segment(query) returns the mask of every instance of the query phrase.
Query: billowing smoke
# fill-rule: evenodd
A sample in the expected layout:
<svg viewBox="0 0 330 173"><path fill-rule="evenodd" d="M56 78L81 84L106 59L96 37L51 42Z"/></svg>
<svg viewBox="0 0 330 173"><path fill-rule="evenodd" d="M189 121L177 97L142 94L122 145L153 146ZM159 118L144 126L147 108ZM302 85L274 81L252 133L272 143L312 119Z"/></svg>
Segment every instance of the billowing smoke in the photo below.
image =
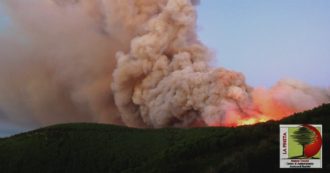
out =
<svg viewBox="0 0 330 173"><path fill-rule="evenodd" d="M130 126L138 126L145 125L159 127L174 125L187 125L201 122L209 125L226 121L225 113L228 108L233 109L238 109L242 107L247 107L250 102L249 87L245 84L243 75L235 72L224 69L216 69L212 68L207 64L210 56L206 47L197 40L195 28L196 16L196 12L194 6L187 0L168 1L159 13L147 22L144 33L132 39L130 46L130 50L128 54L117 52L117 67L114 72L114 76L113 89L116 103L122 116L123 121Z"/></svg>
<svg viewBox="0 0 330 173"><path fill-rule="evenodd" d="M98 122L111 122L120 123L121 121L114 103L110 85L112 78L112 71L116 63L114 55L118 50L128 50L127 41L120 39L122 35L128 38L130 29L123 25L115 24L122 19L113 19L114 23L109 23L104 19L106 14L102 12L103 8L110 5L95 1L80 1L24 0L7 0L3 2L13 23L10 29L5 35L1 35L0 48L0 108L3 121L12 121L29 126L36 126L67 122L87 121ZM108 33L106 25L115 25L116 30L112 30Z"/></svg>
<svg viewBox="0 0 330 173"><path fill-rule="evenodd" d="M241 124L281 118L295 112L306 110L330 101L330 90L314 87L295 80L282 80L270 89L258 88L254 89L246 84L243 74L222 68L211 67L208 62L212 57L211 53L198 39L196 32L196 8L199 1L181 0L22 0L3 0L12 21L11 30L0 36L0 120L34 127L58 123L83 121L122 124L135 127L157 127L174 126L178 127L195 126L239 125Z"/></svg>
<svg viewBox="0 0 330 173"><path fill-rule="evenodd" d="M287 79L280 81L270 89L258 88L254 89L252 93L254 102L258 107L258 108L263 114L268 116L273 119L278 119L291 114L311 109L318 106L323 103L330 103L330 88L326 89L317 87L310 86L300 81Z"/></svg>

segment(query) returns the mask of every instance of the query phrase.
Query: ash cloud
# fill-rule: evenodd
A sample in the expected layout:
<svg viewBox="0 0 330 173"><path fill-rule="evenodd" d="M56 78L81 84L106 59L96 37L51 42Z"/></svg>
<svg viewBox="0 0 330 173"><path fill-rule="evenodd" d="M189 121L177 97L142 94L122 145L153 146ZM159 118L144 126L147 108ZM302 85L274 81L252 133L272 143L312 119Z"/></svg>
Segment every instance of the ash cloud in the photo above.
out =
<svg viewBox="0 0 330 173"><path fill-rule="evenodd" d="M178 127L230 125L237 125L237 120L255 117L266 117L270 119L278 119L294 112L306 110L330 101L330 90L314 87L295 80L282 80L270 89L260 88L255 89L246 84L243 74L223 68L215 68L210 66L211 53L198 39L196 32L196 6L200 1L178 0L15 0L3 0L13 23L12 30L0 36L0 109L2 113L0 120L35 127L66 122L95 122L121 124L133 127L161 127L174 126Z"/></svg>

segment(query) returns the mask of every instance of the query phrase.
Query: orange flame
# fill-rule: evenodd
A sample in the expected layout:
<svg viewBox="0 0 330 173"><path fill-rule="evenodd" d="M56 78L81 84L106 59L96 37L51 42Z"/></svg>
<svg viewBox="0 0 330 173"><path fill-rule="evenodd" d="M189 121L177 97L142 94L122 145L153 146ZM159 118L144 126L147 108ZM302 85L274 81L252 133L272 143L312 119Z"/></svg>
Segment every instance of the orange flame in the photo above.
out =
<svg viewBox="0 0 330 173"><path fill-rule="evenodd" d="M266 108L268 109L261 110L256 107L256 109L251 111L247 114L243 114L239 112L235 111L228 111L226 114L226 119L223 124L217 126L227 126L231 127L234 126L234 127L238 126L247 125L251 125L264 122L271 120L278 120L293 114L293 113L298 112L293 109L286 106L283 106L279 104L275 104L271 107Z"/></svg>
<svg viewBox="0 0 330 173"><path fill-rule="evenodd" d="M265 122L271 119L267 118L268 117L250 117L252 118L240 119L237 121L237 126L248 125L252 125L258 123Z"/></svg>

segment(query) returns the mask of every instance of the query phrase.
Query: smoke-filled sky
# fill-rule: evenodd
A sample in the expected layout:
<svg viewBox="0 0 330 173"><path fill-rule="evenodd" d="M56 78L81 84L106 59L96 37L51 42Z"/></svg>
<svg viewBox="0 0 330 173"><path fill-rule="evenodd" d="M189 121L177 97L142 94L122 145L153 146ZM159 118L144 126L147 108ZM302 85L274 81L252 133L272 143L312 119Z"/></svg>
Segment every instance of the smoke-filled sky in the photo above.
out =
<svg viewBox="0 0 330 173"><path fill-rule="evenodd" d="M204 0L196 7L187 0L175 0L149 1L137 0L135 4L128 0L118 1L113 0L97 1L71 1L53 0L55 3L32 1L15 1L5 0L9 8L8 15L0 2L0 47L0 68L0 97L0 135L10 134L24 127L29 128L64 122L83 121L122 124L135 127L152 127L202 125L240 125L237 121L252 118L279 118L294 112L308 109L330 100L330 92L327 88L330 84L330 71L327 66L330 62L330 36L328 32L330 28L330 2L324 0L312 1L303 0L285 1L220 1ZM284 78L293 78L304 82L293 80L278 81ZM214 59L209 63L210 49ZM198 26L195 31L196 13ZM9 14L15 18L15 22L9 18ZM228 69L217 69L212 67L224 67ZM133 11L139 11L136 16ZM207 45L201 44L198 39Z"/></svg>
<svg viewBox="0 0 330 173"><path fill-rule="evenodd" d="M198 32L200 39L216 53L215 66L222 66L243 72L246 76L249 84L255 86L270 86L283 77L288 77L302 80L312 84L325 87L330 85L330 69L328 65L330 61L330 1L324 0L294 0L290 1L284 0L271 0L265 1L259 0L251 1L239 0L235 1L223 0L203 0L198 7ZM10 19L5 13L3 7L0 2L0 34L4 34L4 31L10 23Z"/></svg>

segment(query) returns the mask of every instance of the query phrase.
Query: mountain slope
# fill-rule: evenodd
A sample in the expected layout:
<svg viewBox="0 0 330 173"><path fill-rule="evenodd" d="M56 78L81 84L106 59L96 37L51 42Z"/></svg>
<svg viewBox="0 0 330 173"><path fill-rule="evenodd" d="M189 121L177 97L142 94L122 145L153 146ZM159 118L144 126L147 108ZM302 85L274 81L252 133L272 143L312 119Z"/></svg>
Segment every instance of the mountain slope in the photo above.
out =
<svg viewBox="0 0 330 173"><path fill-rule="evenodd" d="M111 125L93 124L69 124L57 125L44 128L6 138L0 139L0 172L127 172L261 172L279 172L279 166L279 124L299 124L303 123L316 124L323 124L323 169L314 171L330 171L329 150L330 104L308 111L293 115L278 122L272 121L251 126L243 126L235 128L215 127L187 129L177 129L173 128L163 129L136 129ZM311 172L311 170L299 170L301 171ZM295 171L290 169L280 171Z"/></svg>

